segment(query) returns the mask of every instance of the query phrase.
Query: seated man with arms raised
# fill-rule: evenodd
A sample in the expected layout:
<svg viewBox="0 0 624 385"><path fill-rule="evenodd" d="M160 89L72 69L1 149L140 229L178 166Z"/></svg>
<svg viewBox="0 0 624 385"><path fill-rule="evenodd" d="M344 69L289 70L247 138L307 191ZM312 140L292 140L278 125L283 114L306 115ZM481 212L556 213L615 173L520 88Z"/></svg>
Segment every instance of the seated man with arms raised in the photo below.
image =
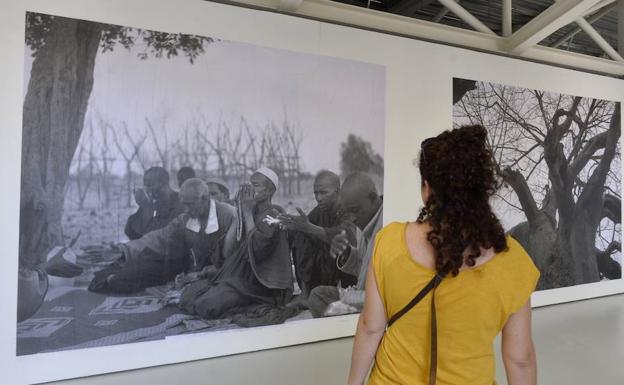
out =
<svg viewBox="0 0 624 385"><path fill-rule="evenodd" d="M251 184L242 186L237 197L243 228L243 236L232 255L226 259L216 276L189 284L182 291L180 306L190 313L197 314L205 318L221 318L242 307L261 304L276 305L284 305L291 299L293 288L293 281L289 247L285 232L276 224L278 215L283 212L281 208L272 204L272 198L279 186L277 174L271 169L264 167L254 172L250 179Z"/></svg>
<svg viewBox="0 0 624 385"><path fill-rule="evenodd" d="M173 219L183 212L183 208L179 202L179 198L178 193L172 190L169 185L169 173L162 167L151 167L144 173L143 182L143 188L135 189L134 194L135 200L138 206L138 210L134 214L130 215L126 223L124 231L127 237L131 240L138 239L149 232L155 230L162 228L169 224Z"/></svg>

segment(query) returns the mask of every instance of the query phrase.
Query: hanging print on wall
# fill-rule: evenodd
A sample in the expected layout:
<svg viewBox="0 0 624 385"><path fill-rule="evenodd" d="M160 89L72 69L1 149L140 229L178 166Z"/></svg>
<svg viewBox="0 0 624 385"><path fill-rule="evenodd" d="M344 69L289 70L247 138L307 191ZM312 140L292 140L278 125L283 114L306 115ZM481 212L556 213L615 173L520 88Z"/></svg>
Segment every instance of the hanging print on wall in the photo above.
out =
<svg viewBox="0 0 624 385"><path fill-rule="evenodd" d="M456 126L464 124L481 124L489 130L488 142L504 185L492 202L496 213L507 231L524 246L542 274L536 290L554 289L622 278L621 230L621 188L620 103L611 101L465 79L453 78L453 121Z"/></svg>
<svg viewBox="0 0 624 385"><path fill-rule="evenodd" d="M17 356L162 339L168 336L287 324L294 321L317 322L315 318L359 312L363 300L360 267L365 266L374 233L381 223L384 166L385 70L383 66L323 56L298 53L194 35L156 31L27 12L25 52L21 179Z"/></svg>

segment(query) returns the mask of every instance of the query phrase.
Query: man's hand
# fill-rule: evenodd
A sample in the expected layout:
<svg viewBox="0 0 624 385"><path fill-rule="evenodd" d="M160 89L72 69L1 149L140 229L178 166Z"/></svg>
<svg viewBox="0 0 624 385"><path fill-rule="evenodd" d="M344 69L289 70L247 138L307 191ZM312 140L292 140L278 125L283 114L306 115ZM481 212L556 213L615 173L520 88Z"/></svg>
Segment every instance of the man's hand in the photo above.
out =
<svg viewBox="0 0 624 385"><path fill-rule="evenodd" d="M211 265L207 265L200 271L198 277L201 279L212 279L217 274L218 270L217 266Z"/></svg>
<svg viewBox="0 0 624 385"><path fill-rule="evenodd" d="M330 249L330 255L335 259L342 255L350 248L353 248L349 241L346 231L342 230L341 232L332 239Z"/></svg>
<svg viewBox="0 0 624 385"><path fill-rule="evenodd" d="M309 308L308 299L301 295L298 295L292 300L284 306L300 310L306 310Z"/></svg>
<svg viewBox="0 0 624 385"><path fill-rule="evenodd" d="M251 211L255 205L253 187L249 184L242 184L237 194L237 200L240 204L242 209L246 211L251 212Z"/></svg>
<svg viewBox="0 0 624 385"><path fill-rule="evenodd" d="M195 281L199 280L199 276L198 278L199 273L198 272L194 272L186 273L182 272L184 273L180 273L175 277L174 282L174 287L177 291L181 289L188 284Z"/></svg>
<svg viewBox="0 0 624 385"><path fill-rule="evenodd" d="M152 203L144 189L140 188L137 188L133 190L135 201L139 207L144 207L149 205Z"/></svg>
<svg viewBox="0 0 624 385"><path fill-rule="evenodd" d="M282 226L288 230L295 231L305 232L309 232L310 226L310 222L306 214L299 208L297 208L299 215L281 214L277 218L281 221Z"/></svg>

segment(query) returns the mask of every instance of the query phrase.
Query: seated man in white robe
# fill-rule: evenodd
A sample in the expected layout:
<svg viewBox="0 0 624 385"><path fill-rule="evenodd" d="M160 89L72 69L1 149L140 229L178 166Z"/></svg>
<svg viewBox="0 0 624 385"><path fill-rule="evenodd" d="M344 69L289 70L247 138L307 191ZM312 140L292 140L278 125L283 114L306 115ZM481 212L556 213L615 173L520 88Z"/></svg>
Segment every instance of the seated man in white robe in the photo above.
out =
<svg viewBox="0 0 624 385"><path fill-rule="evenodd" d="M191 178L184 183L180 192L180 200L186 210L165 227L148 233L138 240L131 241L121 246L123 253L121 260L96 273L88 289L97 292L131 293L150 286L160 285L173 280L178 274L203 271L207 272L215 272L223 265L224 261L232 252L235 245L237 219L233 208L226 204L212 200L205 182L197 178Z"/></svg>

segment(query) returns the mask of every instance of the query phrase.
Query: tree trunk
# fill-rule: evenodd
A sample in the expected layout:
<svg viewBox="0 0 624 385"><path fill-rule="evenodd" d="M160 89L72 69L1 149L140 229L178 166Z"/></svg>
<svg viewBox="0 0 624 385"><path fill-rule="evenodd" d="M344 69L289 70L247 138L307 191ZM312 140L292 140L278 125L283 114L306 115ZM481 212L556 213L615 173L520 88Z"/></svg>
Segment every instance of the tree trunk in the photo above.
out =
<svg viewBox="0 0 624 385"><path fill-rule="evenodd" d="M65 186L69 173L69 168L83 128L86 110L93 83L93 73L101 32L101 25L72 19L55 18L44 46L40 48L32 65L31 76L23 108L21 196L20 211L20 266L32 267L44 261L47 252L51 247L63 244L61 224Z"/></svg>
<svg viewBox="0 0 624 385"><path fill-rule="evenodd" d="M595 247L597 231L602 214L603 199L597 198L592 203L591 207L577 208L570 223L560 220L558 224L540 209L534 221L520 223L510 230L510 234L519 241L532 258L534 262L542 274L538 286L538 290L563 287L600 281L600 279Z"/></svg>
<svg viewBox="0 0 624 385"><path fill-rule="evenodd" d="M599 223L594 220L595 213L579 210L571 227L569 243L570 247L570 257L573 263L574 271L575 284L583 284L592 282L596 282L600 280L596 257L596 236ZM599 214L601 212L602 202L595 202L600 204L597 208Z"/></svg>
<svg viewBox="0 0 624 385"><path fill-rule="evenodd" d="M560 271L561 264L556 254L557 246L557 232L556 223L542 209L536 213L534 219L530 222L523 222L510 229L509 234L519 242L531 257L533 261L542 274L538 283L537 288L539 290L571 285L571 274Z"/></svg>
<svg viewBox="0 0 624 385"><path fill-rule="evenodd" d="M595 248L596 236L599 224L604 215L605 199L604 188L612 162L616 155L617 144L620 137L620 106L617 104L612 115L607 135L605 148L597 167L593 171L575 206L572 223L568 224L569 232L570 257L574 265L575 284L581 284L599 281L600 279Z"/></svg>
<svg viewBox="0 0 624 385"><path fill-rule="evenodd" d="M131 164L132 160L126 162L126 206L124 206L128 208L132 207L133 198L132 177L132 171Z"/></svg>

